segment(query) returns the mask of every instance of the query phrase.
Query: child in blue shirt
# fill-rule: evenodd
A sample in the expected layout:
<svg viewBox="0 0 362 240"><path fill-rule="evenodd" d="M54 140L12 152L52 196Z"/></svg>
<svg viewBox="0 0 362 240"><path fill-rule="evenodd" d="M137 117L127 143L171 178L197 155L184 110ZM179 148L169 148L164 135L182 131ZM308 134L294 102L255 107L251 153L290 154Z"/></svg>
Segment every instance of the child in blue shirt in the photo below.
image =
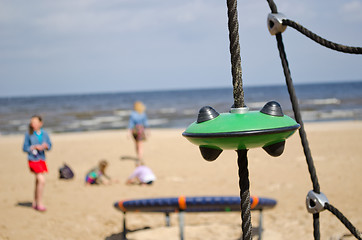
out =
<svg viewBox="0 0 362 240"><path fill-rule="evenodd" d="M40 211L47 211L43 203L43 193L45 181L44 173L48 172L45 155L45 151L50 150L52 145L49 136L46 131L42 129L43 124L41 116L36 115L31 118L29 126L29 131L25 135L23 147L23 151L28 154L28 162L30 171L34 173L36 181L35 184L35 190L33 206L34 209Z"/></svg>
<svg viewBox="0 0 362 240"><path fill-rule="evenodd" d="M128 128L130 132L134 139L138 161L136 162L138 163L143 161L143 142L146 138L146 129L148 126L148 121L147 116L145 112L145 107L143 103L137 100L134 104L134 110L131 114L129 120Z"/></svg>

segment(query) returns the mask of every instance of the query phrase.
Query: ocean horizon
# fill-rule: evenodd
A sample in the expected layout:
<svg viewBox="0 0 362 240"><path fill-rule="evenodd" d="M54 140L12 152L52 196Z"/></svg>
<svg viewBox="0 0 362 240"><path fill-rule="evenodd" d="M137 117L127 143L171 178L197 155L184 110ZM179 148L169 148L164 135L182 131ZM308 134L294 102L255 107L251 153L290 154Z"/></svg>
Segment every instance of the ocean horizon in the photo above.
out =
<svg viewBox="0 0 362 240"><path fill-rule="evenodd" d="M75 132L114 129L126 129L128 118L133 106L134 101L143 101L147 108L146 112L148 116L150 127L157 128L185 128L197 118L197 114L200 108L207 105L212 107L219 112L228 112L233 102L232 87L216 88L169 90L126 92L67 94L45 96L5 97L0 98L0 135L19 134L27 132L30 117L36 114L43 116L45 130L52 132ZM362 120L362 79L361 81L299 84L295 85L296 92L299 100L303 121L307 122L326 121ZM251 111L259 110L269 101L273 100L279 102L283 109L284 114L294 118L286 85L270 85L268 86L260 86L244 87L245 97L245 102Z"/></svg>

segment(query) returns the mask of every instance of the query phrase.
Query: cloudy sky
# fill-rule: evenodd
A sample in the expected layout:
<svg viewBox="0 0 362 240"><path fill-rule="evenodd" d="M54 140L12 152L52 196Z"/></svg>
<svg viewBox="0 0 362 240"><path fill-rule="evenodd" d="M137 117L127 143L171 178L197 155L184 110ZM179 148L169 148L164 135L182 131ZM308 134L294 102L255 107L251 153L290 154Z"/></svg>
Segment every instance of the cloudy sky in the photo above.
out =
<svg viewBox="0 0 362 240"><path fill-rule="evenodd" d="M231 87L230 59L227 24L226 1L208 0L67 0L56 1L42 0L0 0L0 97L11 96L18 96L147 90L181 89L211 87ZM254 1L238 0L243 81L245 86L273 84L284 84L284 79L274 36L269 35L266 24L266 19L270 10L266 1ZM279 11L319 35L337 43L362 47L362 0L304 0L275 0ZM362 56L336 52L321 46L291 28L282 33L294 83L362 80Z"/></svg>

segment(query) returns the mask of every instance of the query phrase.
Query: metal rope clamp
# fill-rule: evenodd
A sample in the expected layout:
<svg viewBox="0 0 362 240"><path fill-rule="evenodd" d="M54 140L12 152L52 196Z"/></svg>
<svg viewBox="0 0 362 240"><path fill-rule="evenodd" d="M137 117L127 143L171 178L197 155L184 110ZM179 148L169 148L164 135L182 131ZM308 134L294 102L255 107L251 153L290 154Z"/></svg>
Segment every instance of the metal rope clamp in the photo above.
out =
<svg viewBox="0 0 362 240"><path fill-rule="evenodd" d="M324 204L329 202L327 198L322 192L318 194L312 190L308 192L306 199L306 206L309 213L318 213L326 209L323 207L326 205Z"/></svg>
<svg viewBox="0 0 362 240"><path fill-rule="evenodd" d="M267 23L268 29L271 35L275 35L279 33L283 33L286 29L287 26L283 25L282 23L284 19L286 19L285 15L284 15L280 13L270 13L269 15L268 13Z"/></svg>

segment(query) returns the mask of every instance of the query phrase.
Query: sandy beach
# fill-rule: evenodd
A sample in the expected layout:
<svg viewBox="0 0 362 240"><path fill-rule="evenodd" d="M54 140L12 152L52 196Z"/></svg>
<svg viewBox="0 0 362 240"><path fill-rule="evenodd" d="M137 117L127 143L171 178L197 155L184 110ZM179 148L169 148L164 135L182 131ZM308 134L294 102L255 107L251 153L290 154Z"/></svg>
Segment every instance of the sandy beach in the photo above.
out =
<svg viewBox="0 0 362 240"><path fill-rule="evenodd" d="M135 167L135 152L132 140L127 137L126 130L52 134L53 149L46 154L49 172L46 176L46 185L44 195L44 201L48 210L44 213L38 212L31 208L34 188L34 177L28 169L26 153L22 153L23 135L0 136L0 180L1 184L0 199L0 210L2 218L0 222L0 239L6 240L41 239L61 239L116 240L121 238L123 214L112 206L119 200L157 197L198 196L222 196L239 195L237 157L235 151L224 151L216 161L208 162L202 159L197 146L191 144L181 135L184 129L151 129L151 135L145 143L145 162L156 173L157 179L153 186L133 186L125 185L125 180ZM285 151L282 156L275 158L268 155L261 149L252 149L248 151L251 195L273 198L278 201L276 208L264 212L264 240L300 239L313 239L312 215L307 212L305 205L305 197L312 186L299 137L297 133L287 140ZM322 191L328 198L330 203L341 211L358 229L362 231L362 209L360 205L362 201L362 122L358 121L340 122L307 123L305 127ZM240 221L240 213L185 213L185 240L205 239L226 240L239 239L241 235ZM178 239L179 230L177 214L171 214L171 227L166 227L164 215L156 213L132 213L127 213L128 238L134 240L161 240ZM328 211L320 213L321 231L321 239L354 239L342 223ZM85 186L84 177L87 171L98 163L102 158L109 161L108 175L119 180L118 184L103 186ZM66 162L74 170L75 178L68 181L58 179L58 169ZM258 212L252 212L253 227L258 224Z"/></svg>

